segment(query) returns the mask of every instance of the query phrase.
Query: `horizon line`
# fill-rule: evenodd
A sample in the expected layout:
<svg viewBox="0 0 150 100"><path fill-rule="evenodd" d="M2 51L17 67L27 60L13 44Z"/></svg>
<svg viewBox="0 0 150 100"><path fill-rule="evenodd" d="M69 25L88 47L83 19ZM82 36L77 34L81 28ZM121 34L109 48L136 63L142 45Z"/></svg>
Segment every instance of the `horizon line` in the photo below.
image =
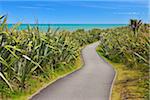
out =
<svg viewBox="0 0 150 100"><path fill-rule="evenodd" d="M127 23L20 23L23 24L129 24ZM18 24L16 23L6 23L9 24Z"/></svg>

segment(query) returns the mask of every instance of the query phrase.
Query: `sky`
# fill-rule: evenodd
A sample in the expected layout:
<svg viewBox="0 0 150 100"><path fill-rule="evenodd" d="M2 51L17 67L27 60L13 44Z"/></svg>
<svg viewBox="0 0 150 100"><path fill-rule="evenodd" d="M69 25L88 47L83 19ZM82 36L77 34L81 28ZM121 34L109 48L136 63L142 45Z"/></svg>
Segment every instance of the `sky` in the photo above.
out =
<svg viewBox="0 0 150 100"><path fill-rule="evenodd" d="M81 0L64 0L34 0L30 1L24 0L18 1L20 0L0 0L0 15L4 15L4 14L8 15L8 22L6 23L14 23L21 22L25 24L34 23L38 20L38 23L43 24L127 24L129 21L129 19L141 19L145 22L150 22L149 18L150 14L149 9L149 0Z"/></svg>

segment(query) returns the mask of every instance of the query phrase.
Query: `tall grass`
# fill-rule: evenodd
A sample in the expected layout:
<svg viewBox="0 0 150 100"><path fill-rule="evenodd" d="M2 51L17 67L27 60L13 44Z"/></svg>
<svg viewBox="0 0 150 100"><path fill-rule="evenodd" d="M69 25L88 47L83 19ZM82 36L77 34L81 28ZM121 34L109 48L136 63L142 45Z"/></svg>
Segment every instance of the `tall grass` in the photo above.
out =
<svg viewBox="0 0 150 100"><path fill-rule="evenodd" d="M150 26L147 24L140 26L138 33L137 31L137 34L133 34L136 33L129 28L131 27L127 27L117 28L113 29L101 35L101 42L100 47L101 47L100 51L104 53L103 54L111 60L115 61L116 62L122 62L130 67L136 67L140 65L141 66L148 66L149 64L149 49L150 45L149 36L149 28Z"/></svg>
<svg viewBox="0 0 150 100"><path fill-rule="evenodd" d="M150 37L149 33L150 25L148 24L142 24L141 20L131 20L129 24L129 26L106 30L106 31L99 36L101 37L100 39L99 52L101 52L105 57L114 62L121 63L122 63L127 66L127 69L136 70L141 70L139 71L143 73L143 76L140 78L142 79L144 83L138 83L140 84L144 84L142 86L146 92L145 93L147 99L149 95L147 95L148 93L147 89L149 86L149 80L144 78L145 77L149 77L149 57L150 43L149 39Z"/></svg>
<svg viewBox="0 0 150 100"><path fill-rule="evenodd" d="M0 19L1 20L0 27L0 92L3 97L3 95L10 96L9 93L12 93L18 91L22 92L28 88L28 80L32 78L34 77L32 76L41 76L44 78L48 79L56 74L58 70L64 71L64 72L68 69L72 69L78 56L80 55L80 51L81 47L89 43L91 43L97 40L101 30L96 30L100 32L93 34L94 29L91 33L91 31L78 30L73 32L65 31L53 30L50 28L48 28L47 32L43 32L39 30L38 25L34 27L31 28L30 26L25 30L18 30L18 28L21 23L18 23L13 26L9 29L7 23L6 25L7 20L7 16L1 16Z"/></svg>

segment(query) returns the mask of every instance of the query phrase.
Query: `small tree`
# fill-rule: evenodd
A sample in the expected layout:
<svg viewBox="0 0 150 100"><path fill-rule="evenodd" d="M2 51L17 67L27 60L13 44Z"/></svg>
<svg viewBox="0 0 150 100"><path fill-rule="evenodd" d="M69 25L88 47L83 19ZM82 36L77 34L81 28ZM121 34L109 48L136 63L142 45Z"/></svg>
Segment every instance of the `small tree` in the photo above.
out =
<svg viewBox="0 0 150 100"><path fill-rule="evenodd" d="M139 28L142 24L142 20L132 19L130 19L130 24L129 25L134 33L135 34L137 34Z"/></svg>

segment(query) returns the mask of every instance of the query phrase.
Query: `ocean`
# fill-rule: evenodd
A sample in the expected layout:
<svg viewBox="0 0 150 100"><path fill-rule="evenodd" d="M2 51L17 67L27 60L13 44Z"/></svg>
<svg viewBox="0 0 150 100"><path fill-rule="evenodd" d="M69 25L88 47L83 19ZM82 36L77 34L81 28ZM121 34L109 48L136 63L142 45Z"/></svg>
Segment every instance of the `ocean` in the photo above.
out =
<svg viewBox="0 0 150 100"><path fill-rule="evenodd" d="M38 24L39 28L39 29L43 30L47 30L48 28L49 27L53 29L55 29L59 28L59 30L66 30L73 31L78 29L82 29L89 30L95 28L102 29L111 28L123 26L127 26L127 24ZM27 29L27 26L30 25L32 27L33 27L37 24L21 24L18 28L19 29ZM15 24L8 24L8 27L10 28Z"/></svg>

